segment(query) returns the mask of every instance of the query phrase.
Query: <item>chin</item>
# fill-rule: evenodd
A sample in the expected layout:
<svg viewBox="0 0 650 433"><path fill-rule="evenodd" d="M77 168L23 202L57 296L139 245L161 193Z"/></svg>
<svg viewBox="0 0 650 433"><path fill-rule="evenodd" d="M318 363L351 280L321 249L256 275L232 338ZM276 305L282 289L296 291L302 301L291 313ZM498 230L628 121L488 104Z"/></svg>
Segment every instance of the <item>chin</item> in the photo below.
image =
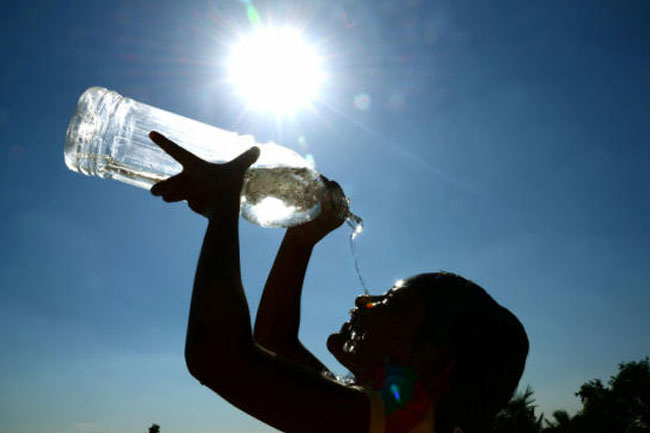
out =
<svg viewBox="0 0 650 433"><path fill-rule="evenodd" d="M343 345L345 341L345 337L340 333L332 333L328 338L326 343L328 351L338 359L339 359L339 354L343 353Z"/></svg>

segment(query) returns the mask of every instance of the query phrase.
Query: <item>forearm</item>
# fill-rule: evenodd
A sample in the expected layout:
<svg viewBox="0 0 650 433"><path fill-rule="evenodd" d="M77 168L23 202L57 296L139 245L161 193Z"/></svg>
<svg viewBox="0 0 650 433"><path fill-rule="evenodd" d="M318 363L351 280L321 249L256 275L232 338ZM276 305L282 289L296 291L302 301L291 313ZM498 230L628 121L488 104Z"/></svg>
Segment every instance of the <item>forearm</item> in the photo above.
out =
<svg viewBox="0 0 650 433"><path fill-rule="evenodd" d="M210 218L204 239L196 272L190 310L186 346L186 360L191 373L196 376L208 374L213 371L235 364L253 348L249 312L241 281L238 232L238 213L233 209L228 213Z"/></svg>
<svg viewBox="0 0 650 433"><path fill-rule="evenodd" d="M267 280L258 309L255 325L255 340L261 345L271 350L277 351L281 347L298 343L298 337L302 289L307 267L315 242L304 237L294 229L288 229L283 240Z"/></svg>

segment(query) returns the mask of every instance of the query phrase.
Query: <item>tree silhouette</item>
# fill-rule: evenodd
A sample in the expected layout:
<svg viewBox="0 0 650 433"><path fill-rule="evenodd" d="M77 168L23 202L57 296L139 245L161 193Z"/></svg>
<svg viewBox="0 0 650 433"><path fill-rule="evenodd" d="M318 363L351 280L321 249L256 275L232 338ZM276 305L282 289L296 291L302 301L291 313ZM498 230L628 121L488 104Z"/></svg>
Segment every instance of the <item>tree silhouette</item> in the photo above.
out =
<svg viewBox="0 0 650 433"><path fill-rule="evenodd" d="M154 423L154 424L151 425L148 430L148 433L160 433L160 426Z"/></svg>
<svg viewBox="0 0 650 433"><path fill-rule="evenodd" d="M571 433L575 432L575 428L573 418L569 415L567 411L563 410L555 410L552 415L554 419L553 421L545 420L546 426L543 430L544 433Z"/></svg>
<svg viewBox="0 0 650 433"><path fill-rule="evenodd" d="M576 394L581 400L583 408L573 417L564 410L558 410L552 413L552 420L545 420L542 426L543 415L536 417L532 388L528 387L524 392L516 394L495 419L493 433L650 433L650 360L646 358L642 360L618 364L618 374L611 377L606 386L600 379L594 379L584 383Z"/></svg>
<svg viewBox="0 0 650 433"><path fill-rule="evenodd" d="M650 362L647 357L641 361L624 363L619 364L619 370L617 376L612 376L606 386L598 379L584 383L576 395L582 400L583 408L575 417L576 431L580 432L601 433L617 432L626 433L650 433Z"/></svg>
<svg viewBox="0 0 650 433"><path fill-rule="evenodd" d="M537 433L541 431L543 415L535 416L535 408L532 388L529 386L522 392L516 393L507 405L496 416L493 429L493 433Z"/></svg>

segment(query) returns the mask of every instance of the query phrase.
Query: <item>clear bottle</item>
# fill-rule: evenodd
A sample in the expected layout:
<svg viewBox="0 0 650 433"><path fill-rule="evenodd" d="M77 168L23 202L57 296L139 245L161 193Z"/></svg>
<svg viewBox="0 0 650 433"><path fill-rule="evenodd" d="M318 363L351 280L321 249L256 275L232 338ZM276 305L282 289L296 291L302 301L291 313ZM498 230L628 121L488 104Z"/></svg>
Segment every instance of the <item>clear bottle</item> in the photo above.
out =
<svg viewBox="0 0 650 433"><path fill-rule="evenodd" d="M287 227L304 223L316 217L320 211L320 203L326 188L319 175L302 156L291 150L271 142L262 144L256 143L253 137L224 130L163 110L139 102L102 87L91 87L82 94L68 126L64 153L66 164L71 170L85 174L114 179L147 189L157 182L180 172L182 167L147 137L151 130L158 131L189 151L208 161L219 163L229 161L254 145L260 148L260 157L246 174L241 201L241 214L249 221L264 227Z"/></svg>

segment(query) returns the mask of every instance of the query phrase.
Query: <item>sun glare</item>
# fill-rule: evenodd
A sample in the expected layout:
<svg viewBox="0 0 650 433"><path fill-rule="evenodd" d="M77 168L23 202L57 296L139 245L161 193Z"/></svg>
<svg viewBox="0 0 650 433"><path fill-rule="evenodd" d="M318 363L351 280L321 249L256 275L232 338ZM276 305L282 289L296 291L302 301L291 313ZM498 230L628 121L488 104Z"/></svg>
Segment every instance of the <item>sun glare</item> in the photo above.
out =
<svg viewBox="0 0 650 433"><path fill-rule="evenodd" d="M254 211L259 221L261 226L268 226L269 222L282 220L290 216L297 209L293 206L288 206L281 200L274 197L266 197L254 206Z"/></svg>
<svg viewBox="0 0 650 433"><path fill-rule="evenodd" d="M279 114L291 114L298 108L308 105L317 98L320 87L325 80L321 59L313 48L302 40L300 33L291 29L262 28L243 38L231 47L231 53L228 65L228 79L234 86L237 92L251 108L263 111L269 111Z"/></svg>

